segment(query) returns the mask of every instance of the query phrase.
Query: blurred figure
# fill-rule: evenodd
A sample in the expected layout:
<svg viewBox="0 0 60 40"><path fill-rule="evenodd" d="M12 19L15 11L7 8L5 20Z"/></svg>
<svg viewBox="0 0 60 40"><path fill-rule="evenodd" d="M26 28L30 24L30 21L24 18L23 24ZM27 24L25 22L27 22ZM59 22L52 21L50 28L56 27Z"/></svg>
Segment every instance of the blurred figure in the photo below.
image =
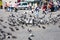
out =
<svg viewBox="0 0 60 40"><path fill-rule="evenodd" d="M18 8L17 10L17 2L15 2L14 7L15 12L17 12Z"/></svg>
<svg viewBox="0 0 60 40"><path fill-rule="evenodd" d="M58 1L54 2L54 11L57 11L58 9L58 2L56 2Z"/></svg>
<svg viewBox="0 0 60 40"><path fill-rule="evenodd" d="M9 4L10 3L6 2L5 1L4 6L5 11L8 11L9 5Z"/></svg>
<svg viewBox="0 0 60 40"><path fill-rule="evenodd" d="M54 10L54 6L53 2L50 1L49 3L51 11L52 13Z"/></svg>
<svg viewBox="0 0 60 40"><path fill-rule="evenodd" d="M35 11L36 13L35 12L37 19L39 16L39 7L38 5L35 9Z"/></svg>
<svg viewBox="0 0 60 40"><path fill-rule="evenodd" d="M31 9L32 11L32 7L30 2L28 6L30 11Z"/></svg>
<svg viewBox="0 0 60 40"><path fill-rule="evenodd" d="M60 9L60 1L58 1L59 11Z"/></svg>
<svg viewBox="0 0 60 40"><path fill-rule="evenodd" d="M36 12L39 12L39 8L38 5L35 9Z"/></svg>
<svg viewBox="0 0 60 40"><path fill-rule="evenodd" d="M47 10L47 3L44 3L42 7L43 13L43 14L47 14L46 13L45 11Z"/></svg>
<svg viewBox="0 0 60 40"><path fill-rule="evenodd" d="M13 11L11 0L8 4L8 11L11 12L12 12L12 9Z"/></svg>
<svg viewBox="0 0 60 40"><path fill-rule="evenodd" d="M51 8L50 10L51 7L49 3L47 5L47 11L50 12L51 12Z"/></svg>
<svg viewBox="0 0 60 40"><path fill-rule="evenodd" d="M8 8L7 3L8 2L5 2L4 7L5 11L7 11L7 6Z"/></svg>
<svg viewBox="0 0 60 40"><path fill-rule="evenodd" d="M32 8L31 12L34 13L34 6L32 6Z"/></svg>

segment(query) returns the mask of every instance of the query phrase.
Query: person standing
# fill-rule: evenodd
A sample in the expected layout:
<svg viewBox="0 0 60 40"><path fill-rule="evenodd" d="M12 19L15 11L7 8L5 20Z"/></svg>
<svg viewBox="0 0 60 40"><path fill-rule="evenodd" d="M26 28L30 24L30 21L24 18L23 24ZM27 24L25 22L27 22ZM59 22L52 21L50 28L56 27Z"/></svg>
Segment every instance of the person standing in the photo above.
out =
<svg viewBox="0 0 60 40"><path fill-rule="evenodd" d="M58 9L58 5L57 1L55 2L54 3L54 11L57 11Z"/></svg>
<svg viewBox="0 0 60 40"><path fill-rule="evenodd" d="M43 13L44 14L46 14L47 6L47 4L45 2L42 7Z"/></svg>
<svg viewBox="0 0 60 40"><path fill-rule="evenodd" d="M32 6L32 8L31 12L34 13L34 6Z"/></svg>
<svg viewBox="0 0 60 40"><path fill-rule="evenodd" d="M7 11L7 6L8 8L7 3L8 2L5 2L3 6L4 11Z"/></svg>
<svg viewBox="0 0 60 40"><path fill-rule="evenodd" d="M58 1L59 11L60 9L60 1Z"/></svg>
<svg viewBox="0 0 60 40"><path fill-rule="evenodd" d="M36 15L37 19L39 15L39 8L38 5L35 9Z"/></svg>
<svg viewBox="0 0 60 40"><path fill-rule="evenodd" d="M15 12L17 12L18 9L17 8L18 5L17 2L15 2L14 7Z"/></svg>
<svg viewBox="0 0 60 40"><path fill-rule="evenodd" d="M7 2L7 11L9 11L9 6L10 6L9 2Z"/></svg>
<svg viewBox="0 0 60 40"><path fill-rule="evenodd" d="M52 13L54 10L54 3L50 1L49 4L50 6L52 7L50 8Z"/></svg>
<svg viewBox="0 0 60 40"><path fill-rule="evenodd" d="M38 5L35 9L36 12L39 12L39 8Z"/></svg>
<svg viewBox="0 0 60 40"><path fill-rule="evenodd" d="M10 0L8 3L8 11L11 12L12 12L12 2Z"/></svg>
<svg viewBox="0 0 60 40"><path fill-rule="evenodd" d="M60 8L60 0L59 2L59 10Z"/></svg>
<svg viewBox="0 0 60 40"><path fill-rule="evenodd" d="M29 5L29 9L32 10L32 6L30 2Z"/></svg>
<svg viewBox="0 0 60 40"><path fill-rule="evenodd" d="M6 1L4 4L4 9L6 9L7 3Z"/></svg>
<svg viewBox="0 0 60 40"><path fill-rule="evenodd" d="M9 10L10 8L10 12L12 12L12 2L10 0L9 4L10 2Z"/></svg>

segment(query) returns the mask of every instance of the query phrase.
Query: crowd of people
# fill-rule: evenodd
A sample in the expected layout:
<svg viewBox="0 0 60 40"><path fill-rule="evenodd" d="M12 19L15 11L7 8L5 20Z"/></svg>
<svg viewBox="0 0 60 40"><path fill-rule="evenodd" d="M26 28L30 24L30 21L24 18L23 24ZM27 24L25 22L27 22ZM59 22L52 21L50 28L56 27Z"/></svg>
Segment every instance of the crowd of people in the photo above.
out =
<svg viewBox="0 0 60 40"><path fill-rule="evenodd" d="M33 9L33 7L31 6L28 7L32 10L32 14L35 9L35 11L39 11L39 9L42 9L43 11L51 10L51 12L56 11L60 9L60 1L52 2L52 1L49 1L49 2L46 1L46 2L43 3L42 6L40 6L40 7L37 5L38 6ZM5 7L5 9L7 9L8 11L13 11L14 8L15 12L17 12L18 9L18 3L16 2L14 3L14 5L12 4L11 0L10 2L5 2L5 6L4 7ZM39 8L38 8L39 7Z"/></svg>
<svg viewBox="0 0 60 40"><path fill-rule="evenodd" d="M50 8L51 12L56 11L60 9L60 1L53 2L51 1L49 2L45 2L42 8L44 11L49 10Z"/></svg>
<svg viewBox="0 0 60 40"><path fill-rule="evenodd" d="M41 9L44 14L47 14L47 10L49 12L55 12L59 10L60 10L60 1L56 1L56 2L51 1L47 2L47 1L43 3L41 7L37 6L35 9L36 13L40 11L39 9Z"/></svg>
<svg viewBox="0 0 60 40"><path fill-rule="evenodd" d="M17 9L17 3L16 1L13 5L11 1L8 2L5 2L5 3L4 7L6 11L12 12L14 9L16 13Z"/></svg>

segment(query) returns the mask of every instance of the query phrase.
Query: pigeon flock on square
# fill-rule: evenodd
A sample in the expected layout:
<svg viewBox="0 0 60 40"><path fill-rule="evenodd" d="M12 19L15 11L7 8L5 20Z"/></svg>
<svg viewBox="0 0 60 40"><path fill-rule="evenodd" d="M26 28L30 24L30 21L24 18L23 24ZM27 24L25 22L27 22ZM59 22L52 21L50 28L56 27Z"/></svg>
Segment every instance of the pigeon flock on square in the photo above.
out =
<svg viewBox="0 0 60 40"><path fill-rule="evenodd" d="M21 27L22 29L25 29L25 26L28 27L28 25L31 25L32 27L35 26L40 28L46 29L46 27L45 26L41 26L41 25L50 25L50 24L53 24L53 25L57 24L58 22L60 22L60 14L56 15L55 17L52 18L50 17L50 18L47 18L48 20L44 19L46 15L43 16L43 17L37 17L29 14L26 12L24 14L16 15L12 13L7 17L7 21L5 23L8 24L10 27L8 27L11 31L15 32L16 29L17 31L19 31L19 27ZM6 25L3 25L3 23L2 22L4 22L4 20L2 19L2 17L0 17L0 27L2 27L2 28L0 28L0 40L3 40L5 39L8 38L9 40L10 38L17 39L17 37L11 33L4 31L3 29L6 29L7 27ZM30 37L28 37L28 40L32 40L32 38L31 37L34 37L35 35L30 32L34 32L31 29L26 29L30 33ZM60 25L57 26L60 28ZM17 25L18 27L16 27ZM25 25L25 26L22 25ZM15 31L14 28L15 28ZM27 15L29 15L27 16ZM2 28L4 28L2 29Z"/></svg>

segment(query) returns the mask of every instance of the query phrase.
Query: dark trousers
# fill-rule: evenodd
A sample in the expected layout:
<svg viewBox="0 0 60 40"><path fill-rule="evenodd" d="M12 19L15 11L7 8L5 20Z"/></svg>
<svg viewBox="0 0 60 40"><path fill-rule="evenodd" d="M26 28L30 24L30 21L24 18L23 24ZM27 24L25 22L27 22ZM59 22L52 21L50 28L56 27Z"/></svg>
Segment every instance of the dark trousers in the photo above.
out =
<svg viewBox="0 0 60 40"><path fill-rule="evenodd" d="M17 10L19 9L15 8L15 12L19 11Z"/></svg>
<svg viewBox="0 0 60 40"><path fill-rule="evenodd" d="M51 12L54 12L54 7L50 8L51 10Z"/></svg>

